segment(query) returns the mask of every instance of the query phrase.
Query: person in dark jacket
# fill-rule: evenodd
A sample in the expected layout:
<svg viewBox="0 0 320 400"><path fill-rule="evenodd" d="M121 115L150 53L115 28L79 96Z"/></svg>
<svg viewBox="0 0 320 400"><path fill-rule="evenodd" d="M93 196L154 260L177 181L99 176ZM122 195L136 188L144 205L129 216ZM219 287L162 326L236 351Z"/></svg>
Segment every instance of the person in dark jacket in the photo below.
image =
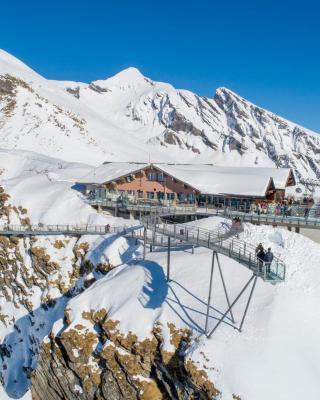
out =
<svg viewBox="0 0 320 400"><path fill-rule="evenodd" d="M261 251L264 251L264 247L263 247L262 243L259 243L258 247L257 245L255 252L256 250L256 254L257 254Z"/></svg>
<svg viewBox="0 0 320 400"><path fill-rule="evenodd" d="M257 252L257 256L259 272L262 272L262 268L264 260L266 254L264 250L262 244L261 247L259 251Z"/></svg>
<svg viewBox="0 0 320 400"><path fill-rule="evenodd" d="M266 270L268 274L270 271L270 266L273 260L274 256L272 252L271 253L271 248L268 248L268 250L265 254L264 258L263 262L264 261L266 265Z"/></svg>

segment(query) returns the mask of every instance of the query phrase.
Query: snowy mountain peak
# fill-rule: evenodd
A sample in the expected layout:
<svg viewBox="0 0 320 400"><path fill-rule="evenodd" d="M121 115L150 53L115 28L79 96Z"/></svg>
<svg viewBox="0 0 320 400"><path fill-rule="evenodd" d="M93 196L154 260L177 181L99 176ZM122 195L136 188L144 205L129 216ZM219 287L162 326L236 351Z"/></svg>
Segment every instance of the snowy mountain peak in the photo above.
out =
<svg viewBox="0 0 320 400"><path fill-rule="evenodd" d="M34 77L42 78L39 75L24 63L9 53L2 49L0 49L0 75L9 74L18 77L30 80Z"/></svg>
<svg viewBox="0 0 320 400"><path fill-rule="evenodd" d="M208 162L220 165L265 166L290 167L295 171L297 178L320 179L320 139L319 135L257 106L224 87L218 88L213 99L202 97L187 90L177 90L170 84L154 81L144 76L138 69L130 67L107 79L88 83L51 81L43 78L17 59L4 51L0 51L0 138L2 147L8 149L25 149L48 155L53 155L71 161L81 161L96 165L105 161L130 161L135 160L146 161L150 157L159 161L179 162Z"/></svg>
<svg viewBox="0 0 320 400"><path fill-rule="evenodd" d="M144 76L137 68L133 67L129 67L121 71L112 77L107 80L109 80L118 81L122 83L131 82L139 82L142 80L146 79Z"/></svg>
<svg viewBox="0 0 320 400"><path fill-rule="evenodd" d="M144 86L148 86L152 85L152 81L148 78L144 77L138 69L133 67L130 67L105 80L96 80L90 84L100 88L112 90L112 89L119 88L123 89L128 88L134 88Z"/></svg>

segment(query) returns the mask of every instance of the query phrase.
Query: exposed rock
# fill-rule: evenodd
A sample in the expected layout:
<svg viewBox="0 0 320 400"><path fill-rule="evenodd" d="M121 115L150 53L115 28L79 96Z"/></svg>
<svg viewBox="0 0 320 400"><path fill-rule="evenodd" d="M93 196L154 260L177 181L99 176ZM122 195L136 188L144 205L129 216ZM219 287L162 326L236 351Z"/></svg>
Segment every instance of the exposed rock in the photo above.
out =
<svg viewBox="0 0 320 400"><path fill-rule="evenodd" d="M90 83L89 88L94 91L101 94L102 93L112 92L111 91L111 90L107 88L103 88L96 84L92 83Z"/></svg>
<svg viewBox="0 0 320 400"><path fill-rule="evenodd" d="M179 331L172 324L168 327L171 333L171 342L174 346L176 352L165 352L162 348L161 326L155 326L152 337L139 342L134 334L130 333L123 335L117 328L117 321L108 320L106 309L96 312L92 311L84 312L83 316L94 326L94 331L81 325L77 325L70 329L66 328L59 336L50 335L50 343L43 344L37 369L32 373L32 392L33 400L39 400L44 398L48 400L99 399L117 400L124 399L128 400L187 399L212 399L220 393L208 379L205 371L198 370L196 366L189 360L185 360L185 351L189 344L190 339L188 330Z"/></svg>
<svg viewBox="0 0 320 400"><path fill-rule="evenodd" d="M75 88L66 88L66 91L74 96L75 98L79 99L80 97L80 88L79 86Z"/></svg>

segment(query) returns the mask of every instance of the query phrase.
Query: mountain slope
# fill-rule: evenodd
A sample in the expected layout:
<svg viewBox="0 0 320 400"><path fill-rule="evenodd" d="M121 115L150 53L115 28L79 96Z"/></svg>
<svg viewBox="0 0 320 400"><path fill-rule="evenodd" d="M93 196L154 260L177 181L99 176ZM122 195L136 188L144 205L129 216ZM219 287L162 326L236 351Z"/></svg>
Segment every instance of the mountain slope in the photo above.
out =
<svg viewBox="0 0 320 400"><path fill-rule="evenodd" d="M72 161L79 161L96 165L107 160L137 160L199 162L209 162L224 165L248 165L293 167L297 177L316 179L320 177L320 136L251 103L225 88L218 89L213 99L199 96L187 90L178 90L169 84L151 81L134 68L129 68L106 80L98 80L91 83L63 82L46 80L6 52L0 50L0 130L1 146L7 149L26 149Z"/></svg>

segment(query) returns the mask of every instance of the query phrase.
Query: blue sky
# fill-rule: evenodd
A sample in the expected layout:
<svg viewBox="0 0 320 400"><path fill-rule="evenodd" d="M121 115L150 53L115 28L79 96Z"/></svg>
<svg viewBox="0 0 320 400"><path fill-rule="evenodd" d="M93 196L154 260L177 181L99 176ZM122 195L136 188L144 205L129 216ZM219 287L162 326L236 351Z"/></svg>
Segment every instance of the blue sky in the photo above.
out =
<svg viewBox="0 0 320 400"><path fill-rule="evenodd" d="M129 66L136 66L145 75L155 80L170 82L176 87L188 89L207 96L213 96L216 88L220 86L228 87L249 100L274 112L320 133L320 5L316 0L292 1L271 0L267 1L163 0L159 1L99 0L12 1L4 0L1 4L0 47L18 57L47 78L69 80L90 81L107 77Z"/></svg>

